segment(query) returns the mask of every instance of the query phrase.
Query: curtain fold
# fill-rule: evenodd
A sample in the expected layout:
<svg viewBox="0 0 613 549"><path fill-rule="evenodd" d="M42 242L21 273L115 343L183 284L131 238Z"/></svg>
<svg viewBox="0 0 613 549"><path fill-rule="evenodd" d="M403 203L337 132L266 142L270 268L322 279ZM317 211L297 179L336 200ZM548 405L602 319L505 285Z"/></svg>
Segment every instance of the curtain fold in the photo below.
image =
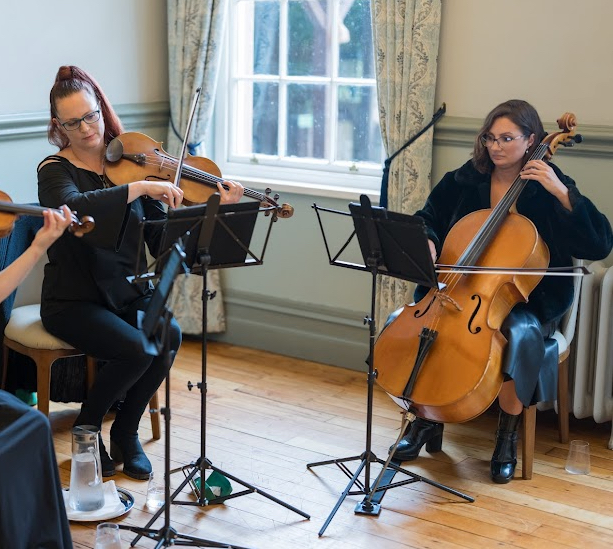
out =
<svg viewBox="0 0 613 549"><path fill-rule="evenodd" d="M376 75L381 131L387 157L391 156L425 125L429 122L434 111L434 105L441 12L441 0L371 0ZM422 207L429 193L432 157L432 140L433 130L429 130L395 158L390 166L387 197L387 206L389 210L405 213L412 213ZM378 285L376 324L380 327L391 311L412 300L414 284L390 277L381 277Z"/></svg>
<svg viewBox="0 0 613 549"><path fill-rule="evenodd" d="M188 142L188 150L191 155L206 156L204 142L210 126L217 84L227 0L169 0L167 9L168 23L170 121L167 141L168 153L179 155L194 93L200 87L201 91ZM202 278L198 276L177 277L170 300L170 306L184 333L198 335L202 333ZM225 319L220 282L219 271L213 270L207 275L207 290L217 293L215 299L208 301L206 332L225 331Z"/></svg>

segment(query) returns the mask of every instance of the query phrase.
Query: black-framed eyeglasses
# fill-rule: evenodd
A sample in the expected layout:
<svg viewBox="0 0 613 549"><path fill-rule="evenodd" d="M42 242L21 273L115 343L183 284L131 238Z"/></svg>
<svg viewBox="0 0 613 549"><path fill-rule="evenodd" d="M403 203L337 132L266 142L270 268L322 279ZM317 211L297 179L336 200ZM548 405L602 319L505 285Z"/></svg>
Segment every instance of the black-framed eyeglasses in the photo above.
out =
<svg viewBox="0 0 613 549"><path fill-rule="evenodd" d="M98 109L87 114L80 118L71 119L65 122L60 122L61 126L68 131L72 131L78 129L81 125L82 121L88 124L92 124L98 122L100 119L101 111L102 110Z"/></svg>
<svg viewBox="0 0 613 549"><path fill-rule="evenodd" d="M488 148L492 147L494 143L497 143L500 148L504 149L506 145L518 139L528 137L524 135L514 136L516 137L505 135L495 139L491 134L486 134L479 137L481 143L484 147Z"/></svg>

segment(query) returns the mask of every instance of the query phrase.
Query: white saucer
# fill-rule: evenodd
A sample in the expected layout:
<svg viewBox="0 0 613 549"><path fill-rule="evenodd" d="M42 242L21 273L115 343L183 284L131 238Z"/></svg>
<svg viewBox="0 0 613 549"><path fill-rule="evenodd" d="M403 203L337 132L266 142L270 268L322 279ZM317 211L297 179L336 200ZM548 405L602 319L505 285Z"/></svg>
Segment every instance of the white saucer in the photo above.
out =
<svg viewBox="0 0 613 549"><path fill-rule="evenodd" d="M121 502L123 503L124 509L118 512L116 511L101 515L99 511L93 511L90 513L80 511L78 512L73 510L67 506L66 508L67 516L70 521L81 522L97 522L111 519L119 517L127 513L134 506L134 497L130 492L120 487L116 487L117 493Z"/></svg>

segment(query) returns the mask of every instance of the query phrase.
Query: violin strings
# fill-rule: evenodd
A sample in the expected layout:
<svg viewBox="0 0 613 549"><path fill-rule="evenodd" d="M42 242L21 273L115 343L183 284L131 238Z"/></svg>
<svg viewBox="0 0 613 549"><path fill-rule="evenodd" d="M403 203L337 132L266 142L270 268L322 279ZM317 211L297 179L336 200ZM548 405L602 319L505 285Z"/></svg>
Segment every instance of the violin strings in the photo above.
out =
<svg viewBox="0 0 613 549"><path fill-rule="evenodd" d="M214 184L221 183L225 190L229 190L228 185L224 184L222 178L187 165L183 165L183 172L191 178L197 181ZM162 167L165 165L170 165L170 167L177 168L179 162L171 157L145 155L146 160L143 164L151 166ZM269 197L262 193L245 188L244 195L258 200L262 202L267 202L274 206L278 205Z"/></svg>

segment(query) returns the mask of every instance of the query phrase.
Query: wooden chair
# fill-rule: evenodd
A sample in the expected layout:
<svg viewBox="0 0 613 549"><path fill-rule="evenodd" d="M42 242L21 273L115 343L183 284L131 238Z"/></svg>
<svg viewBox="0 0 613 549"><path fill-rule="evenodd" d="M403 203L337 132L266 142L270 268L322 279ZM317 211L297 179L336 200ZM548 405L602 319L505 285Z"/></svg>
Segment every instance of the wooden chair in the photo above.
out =
<svg viewBox="0 0 613 549"><path fill-rule="evenodd" d="M569 368L570 346L574 337L576 325L582 277L576 277L574 285L574 296L572 305L563 318L558 329L552 337L558 344L558 375L557 398L558 425L559 437L560 442L566 444L569 438L569 415L570 411L569 394ZM523 410L522 433L522 479L532 479L535 441L537 404ZM583 261L574 260L574 266L583 265Z"/></svg>
<svg viewBox="0 0 613 549"><path fill-rule="evenodd" d="M40 304L35 304L14 308L11 313L10 319L5 329L3 341L3 362L4 366L0 388L5 388L7 374L9 349L32 358L36 364L37 374L37 390L38 410L47 416L49 415L51 368L58 359L67 357L84 356L84 353L74 348L67 343L51 335L44 329L40 316ZM161 439L158 396L156 392L150 402L150 411L153 439ZM86 377L88 390L92 385L96 374L96 359L86 356L87 372Z"/></svg>

